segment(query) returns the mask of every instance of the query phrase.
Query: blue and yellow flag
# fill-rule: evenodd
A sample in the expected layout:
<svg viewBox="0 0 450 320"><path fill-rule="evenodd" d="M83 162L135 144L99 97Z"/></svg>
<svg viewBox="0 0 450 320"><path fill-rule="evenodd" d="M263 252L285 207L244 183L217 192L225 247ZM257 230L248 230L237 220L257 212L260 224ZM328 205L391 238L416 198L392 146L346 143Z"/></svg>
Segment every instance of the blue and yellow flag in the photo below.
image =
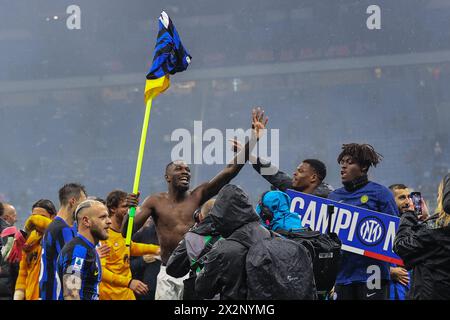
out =
<svg viewBox="0 0 450 320"><path fill-rule="evenodd" d="M159 18L159 30L155 47L152 65L146 77L147 79L145 89L145 102L163 92L170 86L169 74L174 74L186 70L191 61L191 57L182 44L179 36L174 25L168 15L163 11Z"/></svg>

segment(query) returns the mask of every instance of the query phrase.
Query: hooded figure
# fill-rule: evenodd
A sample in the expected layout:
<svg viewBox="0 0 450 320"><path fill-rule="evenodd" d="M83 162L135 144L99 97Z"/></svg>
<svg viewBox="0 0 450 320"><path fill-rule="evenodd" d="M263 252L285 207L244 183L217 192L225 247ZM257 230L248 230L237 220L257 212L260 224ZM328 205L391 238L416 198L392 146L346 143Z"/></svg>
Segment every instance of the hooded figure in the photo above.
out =
<svg viewBox="0 0 450 320"><path fill-rule="evenodd" d="M290 211L291 198L285 193L280 191L270 191L262 194L260 203L256 206L256 211L263 221L262 222L267 229L274 231L283 230L291 232L295 232L302 228L302 222L300 216L296 213ZM265 210L269 210L271 215L271 219L265 219L264 214Z"/></svg>
<svg viewBox="0 0 450 320"><path fill-rule="evenodd" d="M202 269L203 263L203 258L212 248L215 242L219 241L221 238L218 232L214 228L211 216L208 215L187 232L184 238L173 252L168 261L166 269L167 274L173 277L179 278L184 276L189 272L189 278L184 280L183 300L198 300L199 298L195 292L195 282L197 274Z"/></svg>
<svg viewBox="0 0 450 320"><path fill-rule="evenodd" d="M207 216L203 221L189 230L185 237L171 255L168 261L166 271L170 276L178 278L186 275L190 269L192 261L196 261L205 248L206 244L205 242L213 238L218 238L219 234L214 229L211 217Z"/></svg>
<svg viewBox="0 0 450 320"><path fill-rule="evenodd" d="M259 222L259 218L250 202L247 194L241 189L234 185L228 184L223 187L219 193L210 215L213 221L215 229L224 239L217 242L206 256L204 266L201 272L197 275L197 279L195 285L196 292L200 297L208 299L212 298L215 294L219 293L221 300L241 300L246 299L247 294L246 275L246 257L248 250L246 246L251 246L260 240L270 238L270 234Z"/></svg>

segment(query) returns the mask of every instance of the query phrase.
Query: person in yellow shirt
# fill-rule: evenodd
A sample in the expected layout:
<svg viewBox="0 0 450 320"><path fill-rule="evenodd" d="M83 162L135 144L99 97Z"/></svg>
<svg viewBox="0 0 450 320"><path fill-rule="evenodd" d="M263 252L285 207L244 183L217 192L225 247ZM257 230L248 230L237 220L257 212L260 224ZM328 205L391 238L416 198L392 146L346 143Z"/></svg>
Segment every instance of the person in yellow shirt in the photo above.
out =
<svg viewBox="0 0 450 320"><path fill-rule="evenodd" d="M109 238L100 244L107 245L110 249L110 253L101 259L102 269L102 279L100 285L100 300L135 300L134 293L145 294L149 291L146 284L136 279L132 279L132 275L130 267L130 256L159 255L160 251L159 246L151 244L146 244L131 242L130 248L126 248L125 241L121 233L121 229L124 216L127 214L129 207L127 200L127 193L120 190L115 190L108 194L106 202L112 223L109 230Z"/></svg>
<svg viewBox="0 0 450 320"><path fill-rule="evenodd" d="M32 207L32 213L25 223L25 231L28 235L24 246L22 250L22 257L20 263L18 277L16 283L14 295L14 300L39 300L39 282L40 264L42 249L41 242L43 234L57 212L57 211L53 203L49 200L45 199L40 199Z"/></svg>

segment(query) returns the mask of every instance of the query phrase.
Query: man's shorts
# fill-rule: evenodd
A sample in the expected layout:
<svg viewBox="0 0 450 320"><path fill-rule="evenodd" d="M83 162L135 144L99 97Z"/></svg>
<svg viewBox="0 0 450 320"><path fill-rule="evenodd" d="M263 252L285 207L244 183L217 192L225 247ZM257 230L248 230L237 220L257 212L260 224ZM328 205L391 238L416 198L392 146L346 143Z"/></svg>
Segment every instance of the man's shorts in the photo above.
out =
<svg viewBox="0 0 450 320"><path fill-rule="evenodd" d="M180 278L176 278L169 276L166 272L166 266L161 265L160 272L158 273L157 280L155 296L155 300L182 300L183 296L183 287L184 289L183 281L189 277L189 273L184 276Z"/></svg>

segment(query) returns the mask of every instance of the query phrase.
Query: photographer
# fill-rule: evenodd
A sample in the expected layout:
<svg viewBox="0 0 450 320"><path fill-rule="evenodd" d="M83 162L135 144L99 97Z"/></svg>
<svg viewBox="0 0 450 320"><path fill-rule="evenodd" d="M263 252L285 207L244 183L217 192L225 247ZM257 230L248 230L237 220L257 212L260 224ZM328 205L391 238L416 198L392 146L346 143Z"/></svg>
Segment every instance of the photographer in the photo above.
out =
<svg viewBox="0 0 450 320"><path fill-rule="evenodd" d="M189 277L184 282L183 300L188 300L199 299L195 292L195 281L198 273L203 268L202 258L210 251L212 247L220 238L218 232L214 230L212 220L209 214L214 204L215 199L210 199L202 206L200 210L195 211L194 216L196 223L186 234L184 238L173 252L168 260L166 272L169 275L177 278L182 277L189 272Z"/></svg>
<svg viewBox="0 0 450 320"><path fill-rule="evenodd" d="M395 238L394 245L394 250L403 260L407 269L412 269L413 276L410 289L407 298L417 300L426 300L433 299L446 300L450 299L450 225L450 214L448 213L450 198L450 175L445 176L438 189L438 205L437 210L438 216L435 229L425 222L420 222L416 214L412 211L406 212L402 215L400 225Z"/></svg>

